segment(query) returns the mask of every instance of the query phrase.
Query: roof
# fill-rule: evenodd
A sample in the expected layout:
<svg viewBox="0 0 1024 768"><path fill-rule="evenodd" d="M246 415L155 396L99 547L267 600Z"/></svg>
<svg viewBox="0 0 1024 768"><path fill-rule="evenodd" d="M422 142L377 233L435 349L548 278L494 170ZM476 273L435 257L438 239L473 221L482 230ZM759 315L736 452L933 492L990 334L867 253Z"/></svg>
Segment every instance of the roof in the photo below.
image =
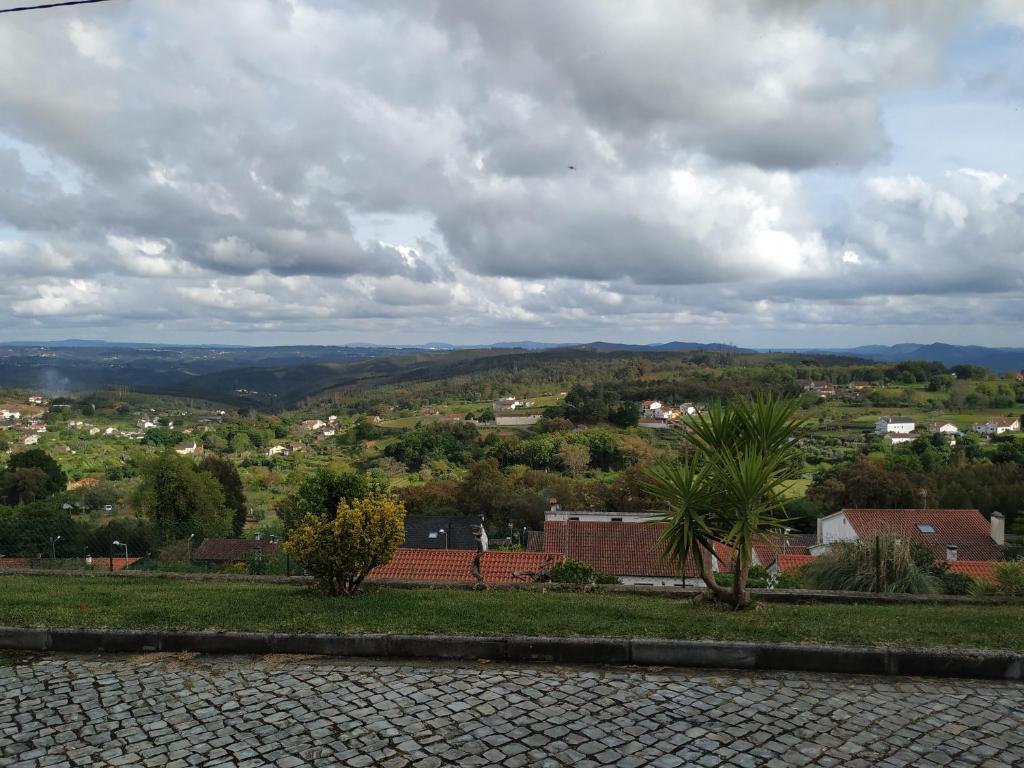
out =
<svg viewBox="0 0 1024 768"><path fill-rule="evenodd" d="M753 542L753 551L758 563L763 567L770 565L780 554L794 554L809 555L808 547L816 543L816 534L791 534L784 536L773 536Z"/></svg>
<svg viewBox="0 0 1024 768"><path fill-rule="evenodd" d="M473 527L483 525L483 516L414 516L406 515L405 520L405 538L402 548L425 549L476 550L477 541L472 531ZM439 533L442 529L446 533Z"/></svg>
<svg viewBox="0 0 1024 768"><path fill-rule="evenodd" d="M880 534L890 534L928 546L937 559L944 560L947 544L957 544L958 554L966 560L990 560L1001 559L1003 548L992 541L990 523L975 509L845 509L841 510L859 537L863 539ZM920 531L918 524L931 526L935 533Z"/></svg>
<svg viewBox="0 0 1024 768"><path fill-rule="evenodd" d="M30 569L31 565L29 559L22 558L0 557L0 570L15 570Z"/></svg>
<svg viewBox="0 0 1024 768"><path fill-rule="evenodd" d="M911 424L916 423L914 419L903 417L883 417L881 420L888 424Z"/></svg>
<svg viewBox="0 0 1024 768"><path fill-rule="evenodd" d="M800 568L817 559L809 554L780 554L773 562L781 573L795 570Z"/></svg>
<svg viewBox="0 0 1024 768"><path fill-rule="evenodd" d="M231 538L205 539L192 554L192 559L204 561L223 562L233 562L244 561L252 550L259 549L265 557L275 556L281 546L278 542L260 541L253 539Z"/></svg>
<svg viewBox="0 0 1024 768"><path fill-rule="evenodd" d="M957 560L955 561L945 561L950 572L962 574L971 578L977 581L993 581L995 561L987 561Z"/></svg>
<svg viewBox="0 0 1024 768"><path fill-rule="evenodd" d="M576 521L545 521L545 546L548 551L562 553L566 558L588 563L598 574L635 577L697 577L696 568L691 559L684 570L678 563L664 557L660 538L667 528L666 522L635 523Z"/></svg>
<svg viewBox="0 0 1024 768"><path fill-rule="evenodd" d="M546 551L545 540L545 535L543 531L527 530L526 546L525 549L530 552L542 552Z"/></svg>
<svg viewBox="0 0 1024 768"><path fill-rule="evenodd" d="M374 568L368 576L373 579L390 580L423 581L475 582L471 569L475 552L468 550L448 550L400 548L388 564ZM486 583L524 583L533 581L533 575L564 559L560 555L549 553L489 551L481 555L481 573Z"/></svg>
<svg viewBox="0 0 1024 768"><path fill-rule="evenodd" d="M1014 425L1019 423L1019 419L1016 417L997 417L989 420L987 423L993 424L998 427L1011 427Z"/></svg>

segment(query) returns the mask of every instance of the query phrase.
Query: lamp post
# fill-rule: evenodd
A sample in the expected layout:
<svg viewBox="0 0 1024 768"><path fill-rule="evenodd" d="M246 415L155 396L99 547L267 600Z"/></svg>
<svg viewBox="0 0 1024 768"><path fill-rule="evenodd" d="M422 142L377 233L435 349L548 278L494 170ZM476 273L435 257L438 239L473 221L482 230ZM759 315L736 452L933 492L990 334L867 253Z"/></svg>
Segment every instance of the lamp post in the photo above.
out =
<svg viewBox="0 0 1024 768"><path fill-rule="evenodd" d="M128 551L128 544L120 542L115 540L111 544L115 547L124 547L125 567L127 567ZM113 558L111 558L111 570L113 570Z"/></svg>
<svg viewBox="0 0 1024 768"><path fill-rule="evenodd" d="M445 538L445 548L447 551L448 547L448 534L446 530L442 528L438 530L438 533L444 534Z"/></svg>
<svg viewBox="0 0 1024 768"><path fill-rule="evenodd" d="M52 538L49 541L51 548L51 560L55 560L55 543L63 538L59 535Z"/></svg>
<svg viewBox="0 0 1024 768"><path fill-rule="evenodd" d="M191 554L192 544L195 534L193 533L188 537L187 544L187 560L190 564L191 560Z"/></svg>

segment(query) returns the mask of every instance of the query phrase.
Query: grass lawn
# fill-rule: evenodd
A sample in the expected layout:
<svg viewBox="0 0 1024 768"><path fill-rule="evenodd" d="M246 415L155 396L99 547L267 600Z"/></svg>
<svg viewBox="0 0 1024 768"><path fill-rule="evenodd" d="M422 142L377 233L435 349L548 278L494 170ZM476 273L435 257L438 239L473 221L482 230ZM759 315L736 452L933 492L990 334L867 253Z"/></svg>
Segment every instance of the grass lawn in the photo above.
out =
<svg viewBox="0 0 1024 768"><path fill-rule="evenodd" d="M0 575L0 625L242 630L296 632L586 636L633 636L698 639L1009 649L1024 652L1024 606L930 605L896 606L864 605L763 605L741 614L673 597L598 593L400 589L373 587L355 598L325 598L310 593L305 587L244 582L196 582L142 578L68 577Z"/></svg>

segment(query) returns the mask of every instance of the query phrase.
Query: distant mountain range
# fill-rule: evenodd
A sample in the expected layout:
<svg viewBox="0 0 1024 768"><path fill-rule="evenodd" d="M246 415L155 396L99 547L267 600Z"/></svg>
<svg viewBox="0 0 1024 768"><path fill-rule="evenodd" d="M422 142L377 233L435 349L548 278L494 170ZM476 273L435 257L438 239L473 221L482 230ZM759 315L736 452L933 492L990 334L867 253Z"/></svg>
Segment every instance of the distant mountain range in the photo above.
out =
<svg viewBox="0 0 1024 768"><path fill-rule="evenodd" d="M817 352L855 356L879 362L888 362L892 363L910 360L920 360L940 362L948 367L964 364L983 366L997 372L1024 370L1024 348L987 347L972 345L953 345L941 343L920 344L914 343L904 343L893 345L868 345L849 348L831 348L796 350L810 353Z"/></svg>
<svg viewBox="0 0 1024 768"><path fill-rule="evenodd" d="M103 348L146 350L277 350L288 356L303 349L307 357L329 357L337 360L330 350L376 351L376 356L392 350L402 354L417 352L437 352L461 350L514 349L537 351L560 348L576 348L597 351L625 351L648 352L693 350L726 351L743 354L768 351L743 348L721 343L701 343L678 341L656 344L633 344L597 341L587 343L571 342L557 343L526 340L497 342L490 344L462 345L439 341L419 345L407 344L392 345L357 342L335 345L318 345L255 347L240 345L136 343L78 339L55 341L20 341L0 342L0 348L98 349ZM1024 348L994 347L937 343L902 343L893 345L866 345L854 347L812 348L771 348L775 352L788 351L804 354L832 354L890 363L912 360L938 361L949 367L961 364L972 364L986 367L998 372L1024 370Z"/></svg>

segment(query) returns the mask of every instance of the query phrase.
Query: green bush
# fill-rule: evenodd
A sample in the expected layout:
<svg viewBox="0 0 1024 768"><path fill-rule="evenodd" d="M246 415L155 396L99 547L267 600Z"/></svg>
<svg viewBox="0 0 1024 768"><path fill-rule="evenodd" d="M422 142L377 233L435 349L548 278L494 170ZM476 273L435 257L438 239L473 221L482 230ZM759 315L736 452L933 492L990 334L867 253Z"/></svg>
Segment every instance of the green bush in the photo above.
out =
<svg viewBox="0 0 1024 768"><path fill-rule="evenodd" d="M547 573L540 574L536 577L537 581L572 584L615 584L620 582L616 577L600 574L596 574L591 565L575 560L568 559L552 567Z"/></svg>

